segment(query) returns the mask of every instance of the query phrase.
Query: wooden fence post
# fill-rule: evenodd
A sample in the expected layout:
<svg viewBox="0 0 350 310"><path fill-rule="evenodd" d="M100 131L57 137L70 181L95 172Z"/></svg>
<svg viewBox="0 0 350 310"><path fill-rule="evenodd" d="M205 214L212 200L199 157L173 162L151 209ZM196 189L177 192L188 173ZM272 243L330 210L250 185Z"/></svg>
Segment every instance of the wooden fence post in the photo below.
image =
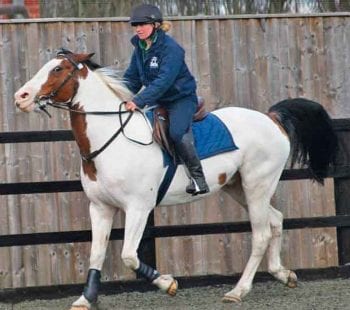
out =
<svg viewBox="0 0 350 310"><path fill-rule="evenodd" d="M350 120L346 119L342 119L340 120L334 120L334 123L337 130L337 134L339 143L339 147L336 159L336 166L349 167L350 165ZM336 215L350 215L350 178L347 177L334 178L334 186L336 210ZM338 254L339 264L340 266L345 264L350 263L350 227L337 227Z"/></svg>

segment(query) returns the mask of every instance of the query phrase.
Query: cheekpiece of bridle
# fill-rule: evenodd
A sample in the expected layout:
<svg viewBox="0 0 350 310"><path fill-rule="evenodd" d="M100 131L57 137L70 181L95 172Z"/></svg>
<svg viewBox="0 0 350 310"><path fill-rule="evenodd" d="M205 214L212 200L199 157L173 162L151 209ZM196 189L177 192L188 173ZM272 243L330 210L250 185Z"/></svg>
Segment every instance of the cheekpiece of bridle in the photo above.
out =
<svg viewBox="0 0 350 310"><path fill-rule="evenodd" d="M68 52L64 50L57 52L56 57L62 57L67 60L73 65L73 69L66 77L58 87L49 94L38 97L35 97L34 102L38 107L38 108L44 112L51 118L51 114L46 110L46 106L49 105L55 107L67 107L70 105L75 94L68 100L64 102L58 102L53 99L69 80L74 76L75 72L84 68L84 66L82 63L78 63L71 58L73 57L70 57L70 53L66 53Z"/></svg>

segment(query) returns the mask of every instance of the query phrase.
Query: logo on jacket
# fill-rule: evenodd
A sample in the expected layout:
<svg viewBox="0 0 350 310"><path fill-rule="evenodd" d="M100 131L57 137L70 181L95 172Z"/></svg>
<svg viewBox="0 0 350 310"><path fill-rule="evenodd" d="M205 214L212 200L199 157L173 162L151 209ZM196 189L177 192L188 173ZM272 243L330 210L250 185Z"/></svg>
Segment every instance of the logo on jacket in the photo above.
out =
<svg viewBox="0 0 350 310"><path fill-rule="evenodd" d="M150 68L156 68L160 67L158 65L158 58L155 56L151 58L150 64Z"/></svg>

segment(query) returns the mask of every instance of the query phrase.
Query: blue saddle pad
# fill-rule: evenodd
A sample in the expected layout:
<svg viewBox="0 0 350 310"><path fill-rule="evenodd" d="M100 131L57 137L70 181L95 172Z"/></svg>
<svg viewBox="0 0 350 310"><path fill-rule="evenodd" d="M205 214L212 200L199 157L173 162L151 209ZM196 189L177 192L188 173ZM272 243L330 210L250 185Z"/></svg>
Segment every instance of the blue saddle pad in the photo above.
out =
<svg viewBox="0 0 350 310"><path fill-rule="evenodd" d="M194 137L195 145L199 158L203 159L226 152L231 151L237 150L238 148L235 143L232 136L224 123L215 115L211 113L209 113L203 120L193 123L192 128Z"/></svg>
<svg viewBox="0 0 350 310"><path fill-rule="evenodd" d="M192 127L195 145L199 158L203 159L226 152L231 151L237 150L238 148L235 143L232 136L224 123L215 115L209 112L204 119L200 121L193 122ZM170 156L164 152L164 165L167 166L171 160ZM146 112L146 115L153 124L153 111Z"/></svg>

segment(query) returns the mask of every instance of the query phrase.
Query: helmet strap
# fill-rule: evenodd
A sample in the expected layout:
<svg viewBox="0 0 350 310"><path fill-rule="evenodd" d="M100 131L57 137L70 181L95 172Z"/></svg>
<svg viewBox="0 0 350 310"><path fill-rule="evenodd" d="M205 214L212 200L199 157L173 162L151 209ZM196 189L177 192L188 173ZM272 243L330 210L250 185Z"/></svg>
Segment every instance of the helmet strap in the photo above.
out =
<svg viewBox="0 0 350 310"><path fill-rule="evenodd" d="M156 23L152 23L153 27L153 29L151 33L147 39L145 40L150 39L152 38L159 27L156 26Z"/></svg>

